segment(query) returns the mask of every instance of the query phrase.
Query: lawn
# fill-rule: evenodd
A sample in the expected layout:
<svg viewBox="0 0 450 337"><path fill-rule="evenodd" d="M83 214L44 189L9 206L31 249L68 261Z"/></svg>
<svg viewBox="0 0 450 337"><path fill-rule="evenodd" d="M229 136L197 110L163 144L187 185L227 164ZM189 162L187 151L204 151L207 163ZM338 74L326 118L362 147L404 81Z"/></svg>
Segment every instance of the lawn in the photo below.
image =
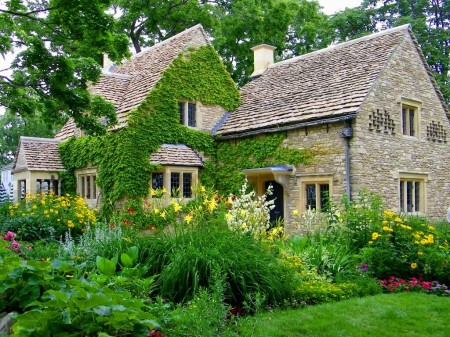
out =
<svg viewBox="0 0 450 337"><path fill-rule="evenodd" d="M361 337L365 336L400 337L450 337L450 298L434 296L421 293L400 293L398 294L387 294L323 304L295 310L283 310L260 314L241 321L238 328L239 336L266 337L288 337L292 336L319 337Z"/></svg>

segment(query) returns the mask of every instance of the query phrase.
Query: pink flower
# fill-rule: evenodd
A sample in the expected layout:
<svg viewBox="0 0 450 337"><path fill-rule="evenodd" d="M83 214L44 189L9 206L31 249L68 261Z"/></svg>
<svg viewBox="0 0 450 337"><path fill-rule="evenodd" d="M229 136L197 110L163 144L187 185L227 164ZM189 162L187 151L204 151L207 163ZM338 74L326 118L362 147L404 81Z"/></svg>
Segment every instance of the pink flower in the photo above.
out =
<svg viewBox="0 0 450 337"><path fill-rule="evenodd" d="M4 237L2 238L6 241L10 241L16 237L16 236L14 232L8 231Z"/></svg>
<svg viewBox="0 0 450 337"><path fill-rule="evenodd" d="M12 241L11 246L14 247L12 248L16 250L20 249L20 245L17 241L13 240L13 243Z"/></svg>

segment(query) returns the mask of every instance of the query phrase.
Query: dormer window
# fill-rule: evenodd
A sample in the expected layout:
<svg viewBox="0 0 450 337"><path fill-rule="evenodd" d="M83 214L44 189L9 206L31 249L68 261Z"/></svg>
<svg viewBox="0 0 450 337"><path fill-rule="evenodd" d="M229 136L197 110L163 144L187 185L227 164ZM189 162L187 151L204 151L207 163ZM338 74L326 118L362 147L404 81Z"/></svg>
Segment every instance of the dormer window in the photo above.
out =
<svg viewBox="0 0 450 337"><path fill-rule="evenodd" d="M178 102L178 106L180 118L180 123L183 125L190 127L196 127L197 123L196 118L197 120L196 111L196 104L191 102Z"/></svg>

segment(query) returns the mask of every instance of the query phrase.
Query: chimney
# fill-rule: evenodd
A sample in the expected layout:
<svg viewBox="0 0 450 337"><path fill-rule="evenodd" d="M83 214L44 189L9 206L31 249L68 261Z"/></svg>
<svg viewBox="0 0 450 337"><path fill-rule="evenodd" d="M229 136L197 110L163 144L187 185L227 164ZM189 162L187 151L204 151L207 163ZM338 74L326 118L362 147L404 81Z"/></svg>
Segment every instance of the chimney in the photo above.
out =
<svg viewBox="0 0 450 337"><path fill-rule="evenodd" d="M107 72L111 72L115 64L112 60L110 60L107 53L104 53L103 56L103 70Z"/></svg>
<svg viewBox="0 0 450 337"><path fill-rule="evenodd" d="M270 65L274 63L274 55L273 51L277 48L266 44L262 44L252 48L254 55L254 70L250 77L256 78L263 74Z"/></svg>

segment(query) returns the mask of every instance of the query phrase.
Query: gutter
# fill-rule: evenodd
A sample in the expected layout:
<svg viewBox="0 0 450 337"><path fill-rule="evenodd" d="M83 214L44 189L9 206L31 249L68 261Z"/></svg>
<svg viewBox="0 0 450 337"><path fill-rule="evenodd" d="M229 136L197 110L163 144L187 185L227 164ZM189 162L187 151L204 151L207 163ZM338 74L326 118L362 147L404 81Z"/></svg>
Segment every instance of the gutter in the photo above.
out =
<svg viewBox="0 0 450 337"><path fill-rule="evenodd" d="M239 133L227 135L216 135L216 140L224 140L242 138L255 135L264 134L297 129L305 127L332 123L344 121L348 121L356 118L356 113L346 115L342 116L316 120L305 122L270 128L264 129L259 129L246 132Z"/></svg>

